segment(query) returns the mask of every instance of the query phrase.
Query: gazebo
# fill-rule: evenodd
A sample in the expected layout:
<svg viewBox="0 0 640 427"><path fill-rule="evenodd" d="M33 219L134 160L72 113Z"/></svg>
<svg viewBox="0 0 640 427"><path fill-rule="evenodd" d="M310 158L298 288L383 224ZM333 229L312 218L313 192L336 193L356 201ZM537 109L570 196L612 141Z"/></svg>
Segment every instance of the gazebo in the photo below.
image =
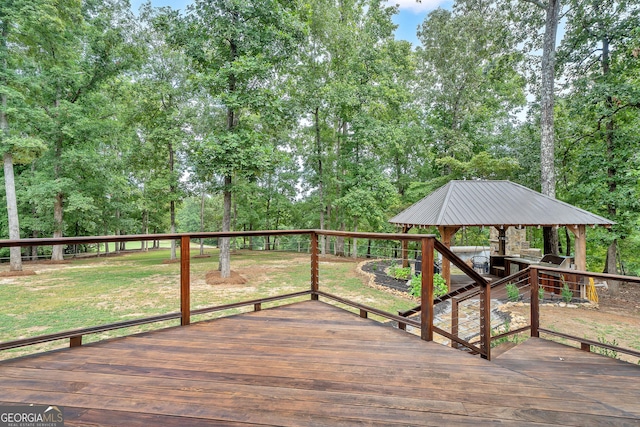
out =
<svg viewBox="0 0 640 427"><path fill-rule="evenodd" d="M504 255L505 234L508 227L516 227L520 228L529 226L556 227L564 226L575 235L575 260L576 270L586 271L586 226L602 226L608 228L615 223L607 219L507 180L494 181L490 180L453 180L403 211L388 221L402 228L402 232L406 233L413 227L425 228L434 226L438 228L443 243L449 248L453 235L462 227L478 226L495 227L499 233L499 254ZM443 276L449 285L450 267L449 262L443 262L442 269ZM404 242L402 260L406 260L407 248Z"/></svg>

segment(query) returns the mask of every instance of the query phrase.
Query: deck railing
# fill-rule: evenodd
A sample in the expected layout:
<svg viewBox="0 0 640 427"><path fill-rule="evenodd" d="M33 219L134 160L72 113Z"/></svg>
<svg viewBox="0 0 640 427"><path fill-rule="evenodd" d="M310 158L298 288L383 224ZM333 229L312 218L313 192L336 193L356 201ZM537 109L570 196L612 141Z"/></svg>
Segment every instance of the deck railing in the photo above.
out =
<svg viewBox="0 0 640 427"><path fill-rule="evenodd" d="M354 308L363 317L374 315L396 322L400 329L415 328L423 340L432 341L437 334L454 347L465 349L486 359L491 359L491 342L530 330L530 336L548 335L578 342L584 351L595 347L626 354L640 358L640 351L586 337L578 337L547 327L540 315L540 293L544 299L559 298L568 289L576 296L584 295L589 279L631 282L640 285L640 278L556 269L533 266L490 284L477 272L454 254L432 235L405 234L362 233L322 230L275 230L259 231L113 236L76 237L49 239L0 240L0 247L26 247L33 246L97 244L140 241L175 240L180 243L179 310L123 321L91 326L8 341L0 342L0 351L59 340L68 339L71 347L82 345L83 336L125 328L178 319L181 325L189 325L195 316L248 306L257 311L266 303L308 296L311 300L325 299ZM310 242L304 249L309 252L310 282L307 289L243 301L192 308L191 243L192 239L246 238L288 236ZM403 242L412 242L414 253L422 255L421 271L422 283L420 301L425 303L397 314L356 301L344 295L337 295L322 287L321 252L319 244L326 239L355 239L381 242L380 248L389 249L388 241L394 242L393 247L400 251L408 246ZM517 290L517 299L530 306L528 323L511 330L500 330L492 317L492 301L507 300L506 287ZM469 277L470 283L441 297L433 298L434 261L438 252L443 260L449 261ZM450 321L446 327L435 321L436 305L450 303ZM419 314L420 318L409 317Z"/></svg>
<svg viewBox="0 0 640 427"><path fill-rule="evenodd" d="M541 310L541 304L559 304L559 308L570 306L579 303L589 303L587 297L589 286L594 287L596 280L600 283L613 280L620 282L632 283L640 286L640 277L623 276L538 266L533 265L510 276L501 279L491 284L492 290L500 300L519 304L524 307L529 307L529 315L527 324L522 326L504 331L497 327L491 339L493 342L515 335L524 333L528 331L531 337L549 336L578 343L583 351L608 351L612 354L625 354L640 359L640 351L617 344L614 336L609 340L598 337L591 338L584 336L578 336L556 330L562 327L548 325ZM467 290L459 297L453 296L459 303L477 298L480 291L477 289ZM458 316L456 308L452 312L452 317Z"/></svg>
<svg viewBox="0 0 640 427"><path fill-rule="evenodd" d="M264 303L306 296L315 299L325 298L357 309L362 318L372 314L397 322L402 327L409 325L420 330L421 339L432 341L435 333L447 338L486 358L490 358L490 318L489 314L490 288L482 277L451 252L432 235L365 233L346 232L322 230L275 230L269 231L194 233L146 235L78 237L11 240L0 240L0 247L20 247L64 245L77 245L168 240L175 240L180 242L180 311L138 318L131 320L81 328L14 340L0 343L0 351L69 338L70 346L80 346L85 335L159 322L179 319L181 325L190 325L193 316L253 305L253 310L260 310ZM247 238L259 236L307 236L310 242L310 286L307 290L232 303L191 309L191 239ZM422 286L421 301L425 301L420 310L421 318L419 322L327 292L320 287L321 280L319 266L321 258L318 245L320 236L324 238L361 239L402 242L415 241L422 255ZM480 342L474 344L449 331L444 330L434 325L433 298L434 256L436 251L470 276L480 290L481 303L477 326Z"/></svg>

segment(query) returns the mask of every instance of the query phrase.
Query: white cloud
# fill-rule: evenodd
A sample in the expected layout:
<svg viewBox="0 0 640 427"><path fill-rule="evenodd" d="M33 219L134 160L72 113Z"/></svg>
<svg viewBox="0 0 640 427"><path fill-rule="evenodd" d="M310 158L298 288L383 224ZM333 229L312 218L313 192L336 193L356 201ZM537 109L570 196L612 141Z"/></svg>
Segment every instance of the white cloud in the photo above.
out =
<svg viewBox="0 0 640 427"><path fill-rule="evenodd" d="M392 5L398 5L401 10L405 10L410 12L417 13L425 12L433 10L437 8L441 5L448 2L445 0L387 0L387 4Z"/></svg>

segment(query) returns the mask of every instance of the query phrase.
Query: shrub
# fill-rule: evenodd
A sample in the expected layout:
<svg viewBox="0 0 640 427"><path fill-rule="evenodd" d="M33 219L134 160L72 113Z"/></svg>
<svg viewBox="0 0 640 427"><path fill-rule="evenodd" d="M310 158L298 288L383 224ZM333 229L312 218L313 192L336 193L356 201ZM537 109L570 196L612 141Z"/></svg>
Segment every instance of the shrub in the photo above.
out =
<svg viewBox="0 0 640 427"><path fill-rule="evenodd" d="M538 290L538 297L539 301L543 301L544 299L544 294L545 292L543 287L541 285Z"/></svg>
<svg viewBox="0 0 640 427"><path fill-rule="evenodd" d="M391 276L397 279L403 280L407 280L411 278L411 268L409 267L401 267L394 264L390 267L389 272Z"/></svg>
<svg viewBox="0 0 640 427"><path fill-rule="evenodd" d="M491 346L492 348L504 343L511 342L518 344L522 342L526 341L527 338L518 334L513 334L493 340L491 342ZM506 333L511 331L511 319L506 319L502 329L499 327L491 330L491 336L493 337L501 334L502 333Z"/></svg>
<svg viewBox="0 0 640 427"><path fill-rule="evenodd" d="M519 289L515 284L511 284L511 283L506 285L506 289L507 295L508 300L513 302L518 301L520 294Z"/></svg>
<svg viewBox="0 0 640 427"><path fill-rule="evenodd" d="M448 287L443 277L439 273L435 273L433 278L434 290L434 299L444 295L448 293ZM411 279L410 292L411 295L418 297L421 295L421 273Z"/></svg>
<svg viewBox="0 0 640 427"><path fill-rule="evenodd" d="M573 297L573 293L566 283L565 282L561 291L561 295L563 299L566 303L570 303Z"/></svg>
<svg viewBox="0 0 640 427"><path fill-rule="evenodd" d="M618 352L614 350L611 350L607 348L595 346L591 346L591 351L611 358L618 359L620 358ZM604 336L598 336L598 342L602 343L607 345L618 346L618 342L614 339L612 341L608 341Z"/></svg>

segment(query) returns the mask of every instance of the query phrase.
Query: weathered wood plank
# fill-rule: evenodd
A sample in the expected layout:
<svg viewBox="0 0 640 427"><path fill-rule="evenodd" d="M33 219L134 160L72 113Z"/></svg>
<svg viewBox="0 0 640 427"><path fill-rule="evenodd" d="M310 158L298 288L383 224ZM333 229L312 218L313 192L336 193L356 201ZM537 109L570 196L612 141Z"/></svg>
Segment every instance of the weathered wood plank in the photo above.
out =
<svg viewBox="0 0 640 427"><path fill-rule="evenodd" d="M618 393L620 404L603 403L593 394L573 392L547 381L547 376L533 377L530 373L542 369L545 360L532 362L514 353L511 358L512 367L498 365L390 328L321 302L307 301L226 318L85 345L76 348L0 362L1 400L16 403L56 404L68 408L68 425L216 425L234 427L246 425L317 426L328 425L495 425L636 425L636 414L625 410L637 396L635 383ZM633 371L597 360L587 366L587 371L622 382L638 380ZM576 367L576 375L566 387L593 388L593 380ZM580 361L587 364L589 359L580 354Z"/></svg>

